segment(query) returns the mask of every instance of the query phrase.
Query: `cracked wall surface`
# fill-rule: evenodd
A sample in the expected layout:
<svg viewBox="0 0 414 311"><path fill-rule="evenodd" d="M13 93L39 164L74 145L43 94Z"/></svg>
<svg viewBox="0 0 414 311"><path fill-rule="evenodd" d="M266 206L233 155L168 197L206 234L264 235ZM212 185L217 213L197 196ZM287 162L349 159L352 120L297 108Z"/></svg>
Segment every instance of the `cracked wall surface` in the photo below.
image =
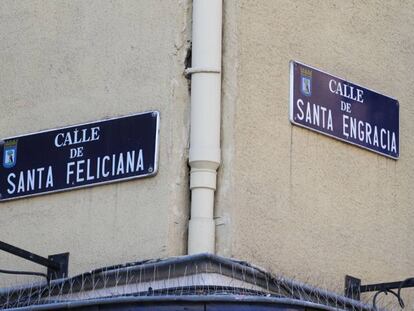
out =
<svg viewBox="0 0 414 311"><path fill-rule="evenodd" d="M156 177L130 181L7 202L0 204L0 240L45 256L52 253L70 252L70 266L68 272L72 275L102 266L157 257L185 254L188 214L187 166L189 98L187 82L182 73L191 34L191 0L177 1L0 1L0 135L5 137L151 110L160 110L159 171ZM0 266L4 269L37 270L43 272L43 268L2 252ZM32 279L19 276L0 278L0 286L24 282Z"/></svg>

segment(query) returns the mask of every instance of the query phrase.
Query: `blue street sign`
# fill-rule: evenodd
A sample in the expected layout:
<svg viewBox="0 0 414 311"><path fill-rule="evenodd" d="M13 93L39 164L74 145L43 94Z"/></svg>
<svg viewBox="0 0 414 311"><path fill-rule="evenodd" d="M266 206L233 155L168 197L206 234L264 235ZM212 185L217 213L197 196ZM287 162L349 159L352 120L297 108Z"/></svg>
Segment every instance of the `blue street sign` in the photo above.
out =
<svg viewBox="0 0 414 311"><path fill-rule="evenodd" d="M67 190L154 175L157 173L159 112L155 111L77 125L8 138L1 141L0 148L0 155L3 162L0 168L0 201Z"/></svg>
<svg viewBox="0 0 414 311"><path fill-rule="evenodd" d="M394 159L399 159L399 104L397 100L337 77L331 75L306 65L291 60L290 67L290 121L294 124L355 145Z"/></svg>

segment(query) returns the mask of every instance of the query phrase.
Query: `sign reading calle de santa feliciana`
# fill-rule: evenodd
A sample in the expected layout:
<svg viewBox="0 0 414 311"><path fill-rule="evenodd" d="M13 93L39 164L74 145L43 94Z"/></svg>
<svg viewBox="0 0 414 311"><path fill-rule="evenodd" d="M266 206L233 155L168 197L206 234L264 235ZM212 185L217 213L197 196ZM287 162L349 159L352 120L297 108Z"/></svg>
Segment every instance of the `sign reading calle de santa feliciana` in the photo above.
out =
<svg viewBox="0 0 414 311"><path fill-rule="evenodd" d="M399 159L399 104L397 100L368 89L300 63L291 61L290 66L290 121L294 124L358 146L391 158Z"/></svg>
<svg viewBox="0 0 414 311"><path fill-rule="evenodd" d="M154 111L83 124L3 139L0 143L0 158L2 162L0 166L0 201L96 185L142 177L155 175L157 172L159 112Z"/></svg>

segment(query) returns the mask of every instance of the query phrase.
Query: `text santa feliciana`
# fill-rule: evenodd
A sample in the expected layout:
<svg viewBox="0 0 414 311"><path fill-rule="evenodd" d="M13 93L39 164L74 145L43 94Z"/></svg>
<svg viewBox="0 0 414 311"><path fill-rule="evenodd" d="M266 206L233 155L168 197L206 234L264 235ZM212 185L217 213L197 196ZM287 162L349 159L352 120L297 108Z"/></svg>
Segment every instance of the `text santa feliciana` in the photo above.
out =
<svg viewBox="0 0 414 311"><path fill-rule="evenodd" d="M100 140L100 126L87 129L58 133L54 138L54 147L59 148L69 146L72 148L68 154L69 160L64 167L65 171L65 184L69 187L74 187L90 183L97 183L115 177L119 178L126 177L131 173L135 173L144 171L144 154L143 150L138 148L114 154L101 155L101 156L80 159L83 155L83 150L84 144ZM24 194L28 192L42 190L46 189L52 191L55 184L55 177L54 173L57 168L52 165L50 165L9 173L7 177L7 191L9 195L18 194Z"/></svg>

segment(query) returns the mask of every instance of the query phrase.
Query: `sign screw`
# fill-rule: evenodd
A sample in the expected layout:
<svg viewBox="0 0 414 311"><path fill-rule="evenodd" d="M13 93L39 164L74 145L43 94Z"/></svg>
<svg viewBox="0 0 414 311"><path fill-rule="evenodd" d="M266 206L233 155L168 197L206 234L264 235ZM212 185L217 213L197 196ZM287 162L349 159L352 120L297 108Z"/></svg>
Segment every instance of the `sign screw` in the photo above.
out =
<svg viewBox="0 0 414 311"><path fill-rule="evenodd" d="M153 172L153 168L151 167L149 167L148 170L149 173L152 173Z"/></svg>

